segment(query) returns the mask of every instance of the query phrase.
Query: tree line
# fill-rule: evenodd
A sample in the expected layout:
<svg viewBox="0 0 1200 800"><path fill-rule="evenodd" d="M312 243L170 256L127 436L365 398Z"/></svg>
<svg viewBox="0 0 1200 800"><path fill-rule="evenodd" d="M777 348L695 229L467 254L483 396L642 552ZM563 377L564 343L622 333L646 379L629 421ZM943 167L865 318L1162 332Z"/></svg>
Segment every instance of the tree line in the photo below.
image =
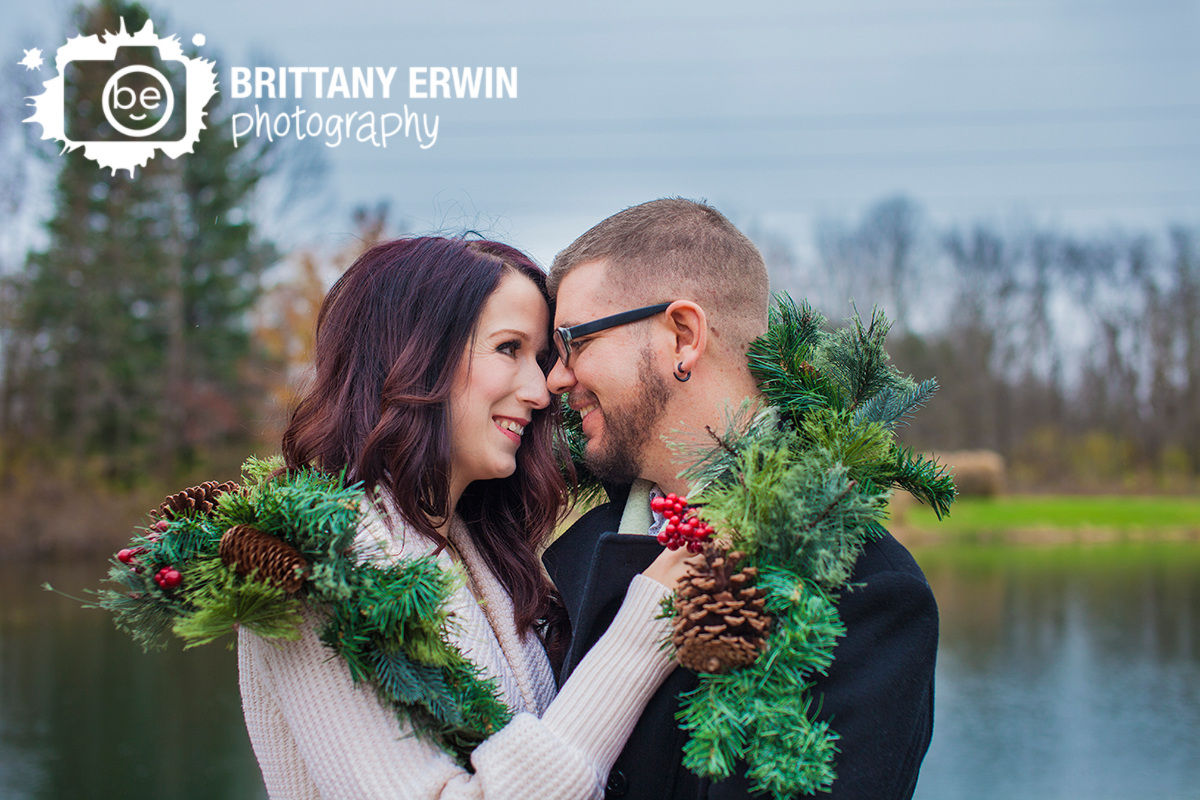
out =
<svg viewBox="0 0 1200 800"><path fill-rule="evenodd" d="M1184 224L1153 232L1072 233L1029 225L1012 226L983 222L939 228L929 223L914 200L896 196L873 205L857 222L826 221L817 226L816 257L802 263L779 238L767 236L764 246L776 285L809 296L835 320L848 314L851 300L861 312L879 304L894 322L890 348L897 368L918 377L938 376L942 387L927 411L917 415L903 435L915 447L932 450L989 448L1006 456L1017 484L1027 488L1162 488L1194 486L1200 467L1200 231Z"/></svg>
<svg viewBox="0 0 1200 800"><path fill-rule="evenodd" d="M362 247L384 235L386 209L358 212L359 240L340 253L296 252L291 282L265 288L263 273L283 255L258 225L263 182L303 157L260 139L234 149L227 122L233 109L216 100L208 109L207 129L188 158L153 158L135 177L103 171L77 151L59 155L19 122L20 103L0 103L0 149L17 157L0 160L0 219L12 226L23 212L32 155L57 174L44 242L15 258L0 241L0 282L0 490L32 464L49 465L55 474L128 486L153 475L165 480L226 454L233 465L277 433L297 375L304 371L313 319L325 287ZM754 235L767 259L775 287L808 298L836 322L856 308L865 315L877 304L894 320L890 345L896 367L919 378L938 376L943 388L902 434L921 450L989 448L1006 456L1018 485L1030 488L1123 484L1165 488L1200 475L1200 232L1185 225L1152 232L1073 233L1034 226L932 225L914 201L899 196L878 202L855 222L828 220L816 226L814 257L799 258L791 238L760 232ZM120 29L139 30L149 15L140 5L104 0L80 11L72 26L85 35ZM70 130L91 130L102 124L102 109L67 95Z"/></svg>

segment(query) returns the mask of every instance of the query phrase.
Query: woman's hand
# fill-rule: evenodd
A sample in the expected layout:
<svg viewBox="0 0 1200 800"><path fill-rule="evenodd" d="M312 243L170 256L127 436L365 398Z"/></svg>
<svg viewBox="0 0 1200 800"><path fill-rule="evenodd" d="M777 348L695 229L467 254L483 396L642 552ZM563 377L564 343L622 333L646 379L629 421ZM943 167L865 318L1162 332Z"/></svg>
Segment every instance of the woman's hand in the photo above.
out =
<svg viewBox="0 0 1200 800"><path fill-rule="evenodd" d="M642 574L659 582L674 590L685 574L689 560L701 557L690 554L686 548L682 547L674 551L664 547L662 552Z"/></svg>

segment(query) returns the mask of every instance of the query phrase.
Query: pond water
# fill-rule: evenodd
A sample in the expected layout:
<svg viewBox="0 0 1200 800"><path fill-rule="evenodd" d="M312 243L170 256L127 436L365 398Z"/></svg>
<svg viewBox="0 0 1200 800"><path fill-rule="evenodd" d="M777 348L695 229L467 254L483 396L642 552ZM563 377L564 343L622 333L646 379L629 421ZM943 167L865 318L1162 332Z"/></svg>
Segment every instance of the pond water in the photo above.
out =
<svg viewBox="0 0 1200 800"><path fill-rule="evenodd" d="M935 591L941 616L933 742L922 769L917 800L964 798L1129 800L1200 797L1200 544L1172 544L1047 548L941 548L914 552Z"/></svg>
<svg viewBox="0 0 1200 800"><path fill-rule="evenodd" d="M947 547L916 550L939 601L942 625L934 738L916 793L917 800L987 800L1197 798L1200 789L1200 544L1178 544L1056 548ZM218 645L145 654L126 636L113 628L107 614L39 589L44 581L72 595L97 584L105 566L6 565L0 568L0 799L262 798L265 794L240 715L234 653Z"/></svg>

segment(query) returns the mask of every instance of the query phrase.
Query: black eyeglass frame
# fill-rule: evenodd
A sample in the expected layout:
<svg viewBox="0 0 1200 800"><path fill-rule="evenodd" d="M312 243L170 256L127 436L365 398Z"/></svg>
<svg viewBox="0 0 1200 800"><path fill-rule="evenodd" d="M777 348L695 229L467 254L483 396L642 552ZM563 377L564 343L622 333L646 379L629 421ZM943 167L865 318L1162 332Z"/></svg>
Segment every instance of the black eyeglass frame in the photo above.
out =
<svg viewBox="0 0 1200 800"><path fill-rule="evenodd" d="M557 327L554 332L557 354L565 367L572 351L571 343L576 340L605 330L627 324L647 318L666 310L672 303L668 302L626 311L569 327Z"/></svg>

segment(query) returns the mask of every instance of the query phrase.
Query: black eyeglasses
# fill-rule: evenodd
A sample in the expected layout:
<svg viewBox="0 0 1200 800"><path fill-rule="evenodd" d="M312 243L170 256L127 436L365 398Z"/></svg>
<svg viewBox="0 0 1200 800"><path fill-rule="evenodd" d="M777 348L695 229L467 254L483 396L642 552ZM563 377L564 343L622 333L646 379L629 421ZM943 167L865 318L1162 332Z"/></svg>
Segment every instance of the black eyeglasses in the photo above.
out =
<svg viewBox="0 0 1200 800"><path fill-rule="evenodd" d="M566 366L572 351L572 342L580 338L608 329L648 318L667 309L672 303L663 303L623 312L573 326L555 328L554 341L560 361Z"/></svg>

